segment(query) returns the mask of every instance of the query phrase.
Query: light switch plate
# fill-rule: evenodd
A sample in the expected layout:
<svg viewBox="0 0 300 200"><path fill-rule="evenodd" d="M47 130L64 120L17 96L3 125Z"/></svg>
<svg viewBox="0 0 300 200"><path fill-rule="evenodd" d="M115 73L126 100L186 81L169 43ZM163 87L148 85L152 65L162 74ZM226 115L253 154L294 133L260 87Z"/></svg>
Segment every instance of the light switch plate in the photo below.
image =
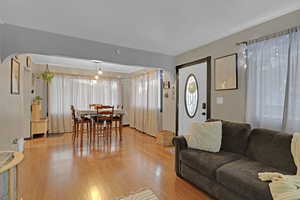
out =
<svg viewBox="0 0 300 200"><path fill-rule="evenodd" d="M219 104L223 104L223 97L217 97L216 99L216 103Z"/></svg>

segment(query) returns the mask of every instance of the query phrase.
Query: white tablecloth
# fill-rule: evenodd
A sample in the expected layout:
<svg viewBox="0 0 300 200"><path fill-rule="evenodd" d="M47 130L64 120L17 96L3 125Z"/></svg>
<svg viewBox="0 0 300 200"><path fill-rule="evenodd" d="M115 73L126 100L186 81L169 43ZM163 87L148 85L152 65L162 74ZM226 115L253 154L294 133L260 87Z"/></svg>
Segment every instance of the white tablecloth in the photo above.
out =
<svg viewBox="0 0 300 200"><path fill-rule="evenodd" d="M97 115L97 111L95 110L77 110L77 114L78 116L87 115ZM126 114L124 110L120 109L115 109L114 112L114 114L121 115L122 115ZM102 112L104 110L103 108Z"/></svg>

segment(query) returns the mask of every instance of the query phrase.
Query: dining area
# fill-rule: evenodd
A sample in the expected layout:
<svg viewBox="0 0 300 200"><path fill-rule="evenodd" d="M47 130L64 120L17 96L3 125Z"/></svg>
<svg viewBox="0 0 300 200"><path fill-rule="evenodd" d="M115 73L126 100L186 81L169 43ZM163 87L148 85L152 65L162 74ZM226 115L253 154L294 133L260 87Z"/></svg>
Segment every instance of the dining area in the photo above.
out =
<svg viewBox="0 0 300 200"><path fill-rule="evenodd" d="M76 146L84 147L88 145L111 141L121 143L123 136L123 126L128 126L129 128L155 137L157 131L162 128L162 97L161 99L162 87L161 82L162 74L162 70L148 70L136 67L135 71L130 71L128 65L126 68L128 72L109 72L105 71L95 79L95 75L88 75L96 72L76 68L47 65L46 68L54 75L50 83L46 83L41 79L36 79L34 89L36 97L39 97L39 109L41 112L41 118L46 119L47 129L44 134L45 138L59 136L65 134L71 136L69 140ZM35 67L39 70L40 65Z"/></svg>
<svg viewBox="0 0 300 200"><path fill-rule="evenodd" d="M87 145L91 145L97 143L98 145L100 141L111 143L112 139L122 141L123 116L126 115L122 104L115 106L111 105L93 104L89 104L89 109L76 109L74 105L71 105L70 107L72 119L72 141L73 145L78 144L82 149L84 141L86 141Z"/></svg>

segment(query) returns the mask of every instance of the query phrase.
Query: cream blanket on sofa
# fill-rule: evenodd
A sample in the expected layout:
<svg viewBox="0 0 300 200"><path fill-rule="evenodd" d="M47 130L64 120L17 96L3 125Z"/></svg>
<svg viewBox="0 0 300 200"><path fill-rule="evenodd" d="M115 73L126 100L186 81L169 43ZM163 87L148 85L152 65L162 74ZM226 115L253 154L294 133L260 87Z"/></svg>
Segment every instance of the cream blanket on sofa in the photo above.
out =
<svg viewBox="0 0 300 200"><path fill-rule="evenodd" d="M297 167L297 174L292 176L280 174L281 173L271 173L267 172L263 173L258 173L258 176L260 180L265 181L272 181L269 185L272 196L274 200L300 200L300 133L294 133L291 145L291 150L295 163Z"/></svg>

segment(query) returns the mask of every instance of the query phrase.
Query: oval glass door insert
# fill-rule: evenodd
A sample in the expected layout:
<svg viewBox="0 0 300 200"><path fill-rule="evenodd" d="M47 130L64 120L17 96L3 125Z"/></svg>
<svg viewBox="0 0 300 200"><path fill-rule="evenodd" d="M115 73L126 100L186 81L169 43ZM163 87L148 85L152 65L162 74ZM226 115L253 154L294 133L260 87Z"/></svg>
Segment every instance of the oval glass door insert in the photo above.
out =
<svg viewBox="0 0 300 200"><path fill-rule="evenodd" d="M198 90L198 85L197 80L194 74L190 74L187 78L185 88L185 105L186 111L189 117L192 118L194 117L197 111L199 97Z"/></svg>

